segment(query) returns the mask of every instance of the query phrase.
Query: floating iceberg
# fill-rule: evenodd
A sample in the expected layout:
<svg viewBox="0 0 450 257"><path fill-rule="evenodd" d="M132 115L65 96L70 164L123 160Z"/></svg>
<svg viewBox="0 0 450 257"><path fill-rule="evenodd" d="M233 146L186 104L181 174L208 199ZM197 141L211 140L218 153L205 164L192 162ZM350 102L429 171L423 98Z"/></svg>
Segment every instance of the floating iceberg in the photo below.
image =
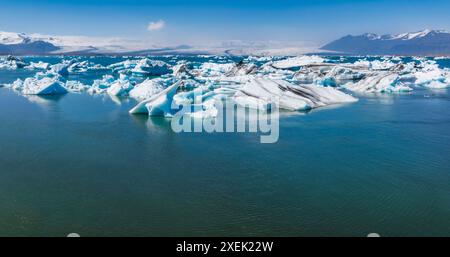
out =
<svg viewBox="0 0 450 257"><path fill-rule="evenodd" d="M129 93L130 97L140 100L143 100L151 98L154 95L164 90L164 86L168 84L169 82L173 80L167 79L155 78L157 79L147 79L143 82L135 86Z"/></svg>
<svg viewBox="0 0 450 257"><path fill-rule="evenodd" d="M80 73L87 72L89 68L89 62L87 61L84 61L80 62L76 62L69 65L67 69L69 73Z"/></svg>
<svg viewBox="0 0 450 257"><path fill-rule="evenodd" d="M376 60L371 61L363 60L359 60L361 61L357 61L353 64L356 66L363 67L367 67L367 69L374 70L382 71L383 70L389 70L395 67L397 65L389 60L382 60L384 61Z"/></svg>
<svg viewBox="0 0 450 257"><path fill-rule="evenodd" d="M0 68L7 69L18 69L23 68L26 66L25 62L21 59L17 57L12 56L8 56L5 58L0 58Z"/></svg>
<svg viewBox="0 0 450 257"><path fill-rule="evenodd" d="M313 56L306 56L294 57L283 60L273 62L271 65L272 66L278 69L287 69L296 68L312 64L322 63L325 62L325 59L319 56Z"/></svg>
<svg viewBox="0 0 450 257"><path fill-rule="evenodd" d="M122 74L121 74L119 79L112 83L110 87L106 90L109 95L119 97L128 96L129 91L133 89L133 86L129 80L128 77Z"/></svg>
<svg viewBox="0 0 450 257"><path fill-rule="evenodd" d="M188 65L184 62L180 63L178 63L178 64L172 67L173 72L173 76L179 78L191 78L194 76L189 72L188 67Z"/></svg>
<svg viewBox="0 0 450 257"><path fill-rule="evenodd" d="M74 59L70 59L72 60L64 60L63 62L56 64L50 66L50 70L52 74L53 73L58 74L62 76L68 76L69 74L69 67L74 63Z"/></svg>
<svg viewBox="0 0 450 257"><path fill-rule="evenodd" d="M159 76L170 73L172 71L171 70L168 64L164 62L152 60L146 58L141 60L140 60L131 71L133 74L141 76Z"/></svg>
<svg viewBox="0 0 450 257"><path fill-rule="evenodd" d="M106 67L109 69L113 70L113 72L117 72L128 69L131 69L135 67L139 60L126 60L124 61L112 64Z"/></svg>
<svg viewBox="0 0 450 257"><path fill-rule="evenodd" d="M363 93L383 93L404 92L409 92L413 89L403 83L399 82L399 76L397 73L389 72L382 72L372 76L368 76L367 78L355 83L350 82L342 86L351 91Z"/></svg>
<svg viewBox="0 0 450 257"><path fill-rule="evenodd" d="M200 67L200 75L203 76L207 77L216 76L221 76L232 71L236 64L232 63L223 63L225 64L220 63L216 63L206 62L208 63L203 63Z"/></svg>
<svg viewBox="0 0 450 257"><path fill-rule="evenodd" d="M105 75L101 78L103 79L94 80L94 81L92 85L88 90L89 93L92 94L99 94L104 92L114 83L115 79L112 75Z"/></svg>
<svg viewBox="0 0 450 257"><path fill-rule="evenodd" d="M66 89L70 92L75 93L79 93L87 90L90 88L89 86L84 84L79 81L68 80L70 81L66 81L64 85Z"/></svg>
<svg viewBox="0 0 450 257"><path fill-rule="evenodd" d="M435 80L423 85L426 87L432 89L442 89L446 88L450 86L450 81L439 81Z"/></svg>
<svg viewBox="0 0 450 257"><path fill-rule="evenodd" d="M49 63L45 63L45 62L40 61L36 63L35 62L31 62L30 64L25 67L24 68L32 70L36 69L47 70L50 68L50 64Z"/></svg>
<svg viewBox="0 0 450 257"><path fill-rule="evenodd" d="M245 85L240 89L236 93L233 98L235 102L244 107L266 110L270 110L275 103L280 109L291 111L302 111L333 104L352 102L358 101L357 99L334 88L315 86L298 86L282 80L256 79Z"/></svg>
<svg viewBox="0 0 450 257"><path fill-rule="evenodd" d="M249 63L251 64L246 64L242 61L237 64L228 72L227 72L226 76L240 76L252 74L257 73L255 72L259 69L258 68L255 64Z"/></svg>
<svg viewBox="0 0 450 257"><path fill-rule="evenodd" d="M173 110L172 107L173 98L177 91L179 87L180 83L179 82L170 86L164 90L148 99L141 102L130 111L131 114L147 114L150 116L158 116L171 117L176 114L177 110Z"/></svg>
<svg viewBox="0 0 450 257"><path fill-rule="evenodd" d="M450 72L446 70L441 70L435 61L429 61L422 63L422 68L413 74L416 79L415 84L434 89L439 89L448 87L450 84Z"/></svg>
<svg viewBox="0 0 450 257"><path fill-rule="evenodd" d="M65 94L69 91L64 87L64 83L58 80L58 77L44 77L40 78L36 77L31 77L33 78L28 78L23 81L19 79L14 82L11 87L16 90L25 95L56 95Z"/></svg>

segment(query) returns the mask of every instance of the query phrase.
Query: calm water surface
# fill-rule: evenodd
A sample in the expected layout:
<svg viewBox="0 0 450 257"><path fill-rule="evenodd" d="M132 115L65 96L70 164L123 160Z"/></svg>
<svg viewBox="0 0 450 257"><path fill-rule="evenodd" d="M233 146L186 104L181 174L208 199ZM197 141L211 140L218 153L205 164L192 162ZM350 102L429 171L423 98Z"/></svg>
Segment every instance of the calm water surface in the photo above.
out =
<svg viewBox="0 0 450 257"><path fill-rule="evenodd" d="M448 91L415 90L414 94L373 97L361 97L358 103L314 111L306 114L283 117L280 122L280 140L275 144L259 144L260 135L244 133L220 134L175 134L170 128L170 120L129 115L128 110L136 103L131 100L115 100L105 96L91 96L84 94L70 94L60 97L23 97L5 88L0 89L0 236L64 236L73 231L85 236L362 236L372 232L387 236L450 236L450 99ZM3 74L1 83L16 77Z"/></svg>

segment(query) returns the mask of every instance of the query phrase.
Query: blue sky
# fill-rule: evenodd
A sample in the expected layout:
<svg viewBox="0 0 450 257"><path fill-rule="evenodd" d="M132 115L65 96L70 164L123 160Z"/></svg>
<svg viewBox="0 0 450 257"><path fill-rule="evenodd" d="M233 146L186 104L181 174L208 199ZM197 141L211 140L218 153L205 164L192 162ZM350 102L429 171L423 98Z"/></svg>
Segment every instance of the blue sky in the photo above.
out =
<svg viewBox="0 0 450 257"><path fill-rule="evenodd" d="M320 44L348 34L359 34L367 32L382 33L395 33L415 31L427 28L450 30L450 20L448 16L450 1L442 0L429 1L409 0L360 0L356 1L344 0L242 0L238 1L234 0L170 0L166 1L138 0L74 0L70 1L42 0L0 0L0 30L18 32L63 35L108 36L144 39L157 43L197 43L205 41L242 40L309 41ZM155 22L156 29L149 31L149 22Z"/></svg>

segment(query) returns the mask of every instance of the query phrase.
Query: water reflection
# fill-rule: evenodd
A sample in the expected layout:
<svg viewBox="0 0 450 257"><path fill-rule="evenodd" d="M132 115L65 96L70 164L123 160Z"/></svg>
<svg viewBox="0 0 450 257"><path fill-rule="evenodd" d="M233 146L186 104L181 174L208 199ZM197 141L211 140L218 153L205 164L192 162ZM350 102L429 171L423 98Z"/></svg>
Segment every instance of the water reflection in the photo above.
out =
<svg viewBox="0 0 450 257"><path fill-rule="evenodd" d="M160 117L151 117L147 115L140 114L138 115L130 115L131 118L136 125L151 131L151 132L166 133L170 133L172 132L171 125L171 120L170 118Z"/></svg>
<svg viewBox="0 0 450 257"><path fill-rule="evenodd" d="M25 98L31 102L42 106L51 106L60 101L65 95L24 95Z"/></svg>

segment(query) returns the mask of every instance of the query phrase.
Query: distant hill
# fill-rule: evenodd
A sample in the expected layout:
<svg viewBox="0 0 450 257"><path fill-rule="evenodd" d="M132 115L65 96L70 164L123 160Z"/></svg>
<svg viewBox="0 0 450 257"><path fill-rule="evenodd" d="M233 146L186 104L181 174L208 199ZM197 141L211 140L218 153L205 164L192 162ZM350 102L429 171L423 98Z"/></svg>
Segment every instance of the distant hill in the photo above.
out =
<svg viewBox="0 0 450 257"><path fill-rule="evenodd" d="M366 55L450 55L450 32L439 30L424 30L418 32L393 35L383 35L381 36L369 33L357 36L349 35L325 45L320 49L325 50L349 54Z"/></svg>
<svg viewBox="0 0 450 257"><path fill-rule="evenodd" d="M0 44L0 55L32 55L36 54L37 55L48 54L55 51L60 49L61 48L57 47L50 43L42 41L34 41L34 42L15 44L3 45L5 44Z"/></svg>

